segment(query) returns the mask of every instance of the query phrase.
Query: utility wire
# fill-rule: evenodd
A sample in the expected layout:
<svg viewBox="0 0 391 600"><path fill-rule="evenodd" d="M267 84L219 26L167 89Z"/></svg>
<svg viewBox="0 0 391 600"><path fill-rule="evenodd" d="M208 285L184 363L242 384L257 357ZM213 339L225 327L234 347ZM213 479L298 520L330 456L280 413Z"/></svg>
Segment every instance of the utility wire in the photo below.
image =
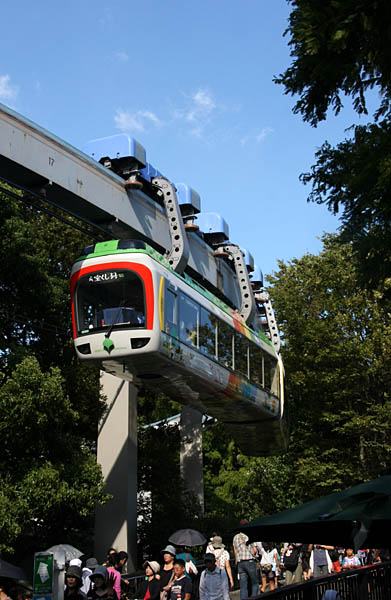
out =
<svg viewBox="0 0 391 600"><path fill-rule="evenodd" d="M38 205L31 201L33 198L43 202L47 203L79 220L82 220L70 211L67 211L57 205L45 197L22 186L13 183L0 175L0 181L1 181L23 192L27 196L21 196L12 191L7 188L0 185L0 191L6 195L24 203L34 209L43 212L69 226L89 236L93 237L96 241L100 241L102 236L97 233L104 234L105 238L109 237L112 238L112 234L100 226L93 224L86 220L85 223L92 225L94 230L90 230L83 227L64 217L44 206L42 204Z"/></svg>

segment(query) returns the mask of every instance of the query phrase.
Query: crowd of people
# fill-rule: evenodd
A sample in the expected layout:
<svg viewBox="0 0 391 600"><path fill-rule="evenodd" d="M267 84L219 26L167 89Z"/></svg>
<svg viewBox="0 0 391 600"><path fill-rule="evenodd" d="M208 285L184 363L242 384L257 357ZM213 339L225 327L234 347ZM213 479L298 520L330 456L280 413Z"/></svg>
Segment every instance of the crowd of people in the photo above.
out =
<svg viewBox="0 0 391 600"><path fill-rule="evenodd" d="M236 534L233 540L234 555L240 581L240 600L276 589L279 584L287 585L305 581L311 578L322 577L353 568L357 568L385 560L391 560L389 550L370 549L354 552L353 548L344 548L337 546L317 544L291 543L277 544L262 542L250 543L248 536L241 532ZM243 525L248 522L244 520L239 524Z"/></svg>
<svg viewBox="0 0 391 600"><path fill-rule="evenodd" d="M353 549L327 545L294 543L275 544L263 542L250 542L248 536L242 532L237 533L232 539L233 555L232 559L220 535L216 532L211 535L201 560L195 560L189 548L168 544L161 551L157 560L146 560L143 565L144 576L132 579L132 585L126 575L127 552L109 548L106 560L101 565L95 557L84 557L73 559L66 566L64 600L230 600L230 593L239 582L240 599L258 596L281 585L287 585L378 562L391 559L388 551L376 550L359 550L356 554ZM0 585L0 600L10 600L4 589Z"/></svg>
<svg viewBox="0 0 391 600"><path fill-rule="evenodd" d="M67 570L65 596L67 600L230 600L230 593L239 582L240 599L258 596L281 585L288 585L346 570L389 559L387 555L378 550L360 550L356 553L350 548L317 544L285 543L280 545L263 542L249 542L248 536L242 532L237 533L232 539L233 555L232 559L220 535L216 532L210 537L201 561L195 559L188 548L168 544L161 550L158 560L146 560L143 565L144 575L133 589L122 573L128 557L126 553L109 549L106 563L100 565L95 558L88 558L83 565L79 559L71 561Z"/></svg>
<svg viewBox="0 0 391 600"><path fill-rule="evenodd" d="M165 545L160 554L160 561L148 560L143 563L144 576L136 587L132 587L123 572L128 556L126 552L118 552L113 548L109 549L106 562L100 565L94 556L86 560L72 559L68 564L65 575L65 587L64 596L65 600L209 600L230 600L229 589L234 587L229 554L224 549L221 538L215 534L211 539L203 558L202 568L197 567L196 561L188 548L175 546L171 544Z"/></svg>

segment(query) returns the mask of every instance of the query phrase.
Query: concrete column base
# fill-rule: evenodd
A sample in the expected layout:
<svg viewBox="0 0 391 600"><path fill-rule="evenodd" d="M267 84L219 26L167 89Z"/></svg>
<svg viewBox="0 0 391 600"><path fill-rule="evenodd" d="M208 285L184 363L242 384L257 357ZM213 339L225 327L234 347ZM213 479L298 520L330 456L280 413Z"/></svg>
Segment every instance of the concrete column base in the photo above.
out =
<svg viewBox="0 0 391 600"><path fill-rule="evenodd" d="M109 374L101 372L101 381L103 388L103 393L107 398L107 410L100 424L98 434L97 461L101 464L107 492L114 497L103 506L98 506L96 511L95 532L95 555L99 562L105 559L108 548L115 547L118 551L125 550L129 555L127 571L132 572L136 570L137 554L137 390L132 384Z"/></svg>

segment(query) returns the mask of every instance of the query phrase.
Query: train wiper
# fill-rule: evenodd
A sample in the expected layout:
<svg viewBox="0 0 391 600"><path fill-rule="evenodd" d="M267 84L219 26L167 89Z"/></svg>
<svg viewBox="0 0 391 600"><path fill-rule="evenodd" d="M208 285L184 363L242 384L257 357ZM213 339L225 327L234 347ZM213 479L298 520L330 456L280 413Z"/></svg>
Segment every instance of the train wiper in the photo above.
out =
<svg viewBox="0 0 391 600"><path fill-rule="evenodd" d="M124 301L118 308L118 310L114 317L114 318L108 330L105 334L105 338L109 338L113 329L113 327L117 324L119 316L120 316L121 312L124 307Z"/></svg>

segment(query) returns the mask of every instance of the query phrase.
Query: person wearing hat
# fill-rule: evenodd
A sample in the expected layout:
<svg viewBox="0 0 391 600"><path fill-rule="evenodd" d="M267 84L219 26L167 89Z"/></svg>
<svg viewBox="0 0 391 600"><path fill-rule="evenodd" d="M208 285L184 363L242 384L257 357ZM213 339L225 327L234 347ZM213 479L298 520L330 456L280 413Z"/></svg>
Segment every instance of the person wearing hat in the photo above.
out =
<svg viewBox="0 0 391 600"><path fill-rule="evenodd" d="M167 545L161 552L163 556L163 567L160 573L160 587L162 592L166 593L162 595L167 597L167 595L171 588L171 584L174 578L174 572L173 568L176 555L176 551L175 547L171 545Z"/></svg>
<svg viewBox="0 0 391 600"><path fill-rule="evenodd" d="M224 568L222 569L216 565L216 559L214 553L205 553L204 560L205 568L201 574L199 590L199 594L200 600L230 600L227 574Z"/></svg>
<svg viewBox="0 0 391 600"><path fill-rule="evenodd" d="M118 596L113 588L113 580L110 578L106 567L99 565L94 569L94 572L89 576L91 581L94 585L90 589L87 596L87 600L119 600Z"/></svg>
<svg viewBox="0 0 391 600"><path fill-rule="evenodd" d="M99 564L95 557L87 558L85 565L82 569L82 578L83 584L80 590L87 595L91 585L90 576L94 570Z"/></svg>
<svg viewBox="0 0 391 600"><path fill-rule="evenodd" d="M80 566L74 565L70 565L67 570L65 576L65 583L64 598L71 600L85 600L86 596L80 589L82 585L82 570Z"/></svg>
<svg viewBox="0 0 391 600"><path fill-rule="evenodd" d="M158 600L160 596L160 583L159 579L160 565L157 561L147 561L142 565L145 570L146 579L142 581L138 588L137 593L137 598L140 600Z"/></svg>
<svg viewBox="0 0 391 600"><path fill-rule="evenodd" d="M226 570L227 575L232 590L234 587L234 582L231 569L230 562L230 556L224 545L220 536L214 535L210 540L207 551L211 553L215 556L217 566L221 569Z"/></svg>

